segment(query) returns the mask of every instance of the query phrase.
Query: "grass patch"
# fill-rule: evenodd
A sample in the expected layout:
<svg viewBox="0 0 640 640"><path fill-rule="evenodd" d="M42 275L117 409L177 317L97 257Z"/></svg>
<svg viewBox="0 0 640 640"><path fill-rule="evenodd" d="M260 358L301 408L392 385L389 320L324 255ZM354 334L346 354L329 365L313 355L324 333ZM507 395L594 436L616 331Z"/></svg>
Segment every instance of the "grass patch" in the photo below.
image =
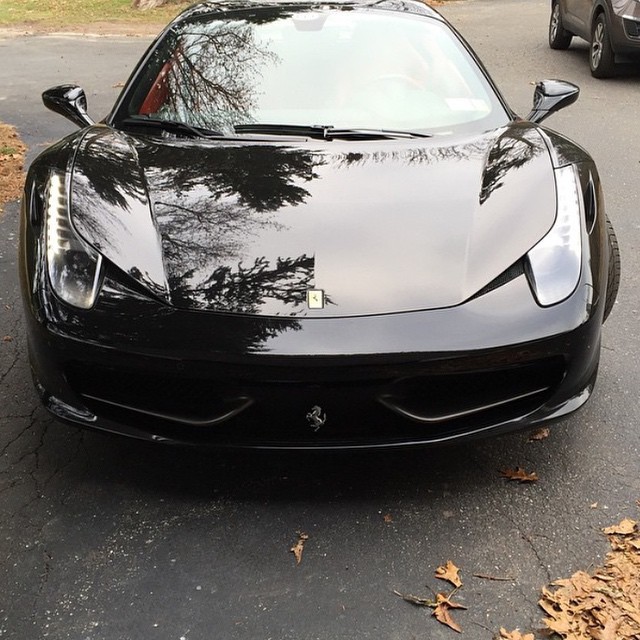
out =
<svg viewBox="0 0 640 640"><path fill-rule="evenodd" d="M160 8L145 10L133 9L131 0L0 0L0 27L29 26L44 30L73 30L78 27L98 23L110 23L116 25L165 25L179 12L196 2L196 0L179 0ZM439 5L448 0L426 0L428 4Z"/></svg>
<svg viewBox="0 0 640 640"><path fill-rule="evenodd" d="M27 24L53 28L103 22L143 24L148 23L166 23L181 10L193 3L189 2L180 2L163 7L144 11L132 8L132 0L0 0L0 26L10 26Z"/></svg>
<svg viewBox="0 0 640 640"><path fill-rule="evenodd" d="M0 146L0 155L4 155L6 156L16 154L18 151L18 149L14 147L6 146Z"/></svg>

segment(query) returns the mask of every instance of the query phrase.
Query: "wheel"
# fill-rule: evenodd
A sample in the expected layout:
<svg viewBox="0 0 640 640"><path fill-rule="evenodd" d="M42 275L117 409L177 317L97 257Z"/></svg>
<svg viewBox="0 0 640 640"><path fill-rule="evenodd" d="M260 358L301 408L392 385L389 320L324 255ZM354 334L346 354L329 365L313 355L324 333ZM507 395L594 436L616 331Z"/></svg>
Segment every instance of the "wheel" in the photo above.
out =
<svg viewBox="0 0 640 640"><path fill-rule="evenodd" d="M570 46L573 36L573 34L565 29L563 25L560 9L560 5L558 0L554 0L552 8L549 26L549 44L550 48L558 50L565 50Z"/></svg>
<svg viewBox="0 0 640 640"><path fill-rule="evenodd" d="M621 265L619 247L616 235L613 226L607 216L606 219L606 226L609 250L609 262L605 304L603 318L603 323L605 322L612 310L617 297L619 287L621 271Z"/></svg>
<svg viewBox="0 0 640 640"><path fill-rule="evenodd" d="M606 78L613 75L615 66L615 60L614 53L611 46L609 35L609 30L604 12L600 13L595 20L592 31L592 39L590 51L590 65L592 76L599 78Z"/></svg>

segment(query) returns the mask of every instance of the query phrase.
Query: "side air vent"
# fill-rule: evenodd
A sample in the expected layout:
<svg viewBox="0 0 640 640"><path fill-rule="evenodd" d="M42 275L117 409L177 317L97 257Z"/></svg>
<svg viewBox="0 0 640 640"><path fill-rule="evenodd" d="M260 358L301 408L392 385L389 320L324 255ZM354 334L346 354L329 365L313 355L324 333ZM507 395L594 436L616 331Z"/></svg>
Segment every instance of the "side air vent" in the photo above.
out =
<svg viewBox="0 0 640 640"><path fill-rule="evenodd" d="M597 215L597 202L593 178L590 174L588 182L584 189L583 196L585 211L585 217L587 230L590 235L594 227Z"/></svg>
<svg viewBox="0 0 640 640"><path fill-rule="evenodd" d="M524 263L524 259L520 259L493 280L470 298L468 300L472 300L484 295L498 288L503 286L512 280L525 273Z"/></svg>

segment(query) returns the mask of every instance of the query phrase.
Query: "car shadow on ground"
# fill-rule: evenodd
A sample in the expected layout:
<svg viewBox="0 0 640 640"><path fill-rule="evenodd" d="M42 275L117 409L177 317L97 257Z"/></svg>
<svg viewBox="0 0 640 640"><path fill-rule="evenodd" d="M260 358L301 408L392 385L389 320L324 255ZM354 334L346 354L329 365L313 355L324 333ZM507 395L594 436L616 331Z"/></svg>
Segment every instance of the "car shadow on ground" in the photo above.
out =
<svg viewBox="0 0 640 640"><path fill-rule="evenodd" d="M433 490L448 491L457 495L482 493L493 485L504 483L500 470L517 466L545 468L546 479L565 468L563 448L553 454L553 442L529 442L530 431L434 448L413 448L398 450L354 451L274 451L199 449L152 444L91 432L80 431L52 421L47 432L57 439L56 449L82 451L75 461L66 465L66 481L79 490L85 485L107 488L111 485L134 489L150 499L166 498L227 499L235 501L260 500L291 502L310 500L325 502L344 500L393 499L410 498ZM554 428L561 431L549 439L571 440L572 426L562 423ZM50 451L50 462L58 456ZM41 465L47 464L41 455Z"/></svg>
<svg viewBox="0 0 640 640"><path fill-rule="evenodd" d="M567 58L571 66L576 65L583 65L587 73L589 72L589 45L585 42L577 42L572 44L570 48L566 50L556 52L558 57L563 56ZM627 80L637 81L640 77L640 60L635 61L626 59L616 64L615 73L613 77L598 81L603 83L619 80Z"/></svg>

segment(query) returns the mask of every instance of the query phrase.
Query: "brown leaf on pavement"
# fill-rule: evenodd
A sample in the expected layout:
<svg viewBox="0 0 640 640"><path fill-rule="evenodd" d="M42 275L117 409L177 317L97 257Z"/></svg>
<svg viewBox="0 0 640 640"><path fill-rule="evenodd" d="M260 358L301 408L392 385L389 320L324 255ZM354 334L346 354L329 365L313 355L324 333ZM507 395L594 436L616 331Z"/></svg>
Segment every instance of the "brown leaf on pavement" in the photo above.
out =
<svg viewBox="0 0 640 640"><path fill-rule="evenodd" d="M429 607L433 610L432 615L441 623L460 633L462 632L461 628L451 616L450 610L455 609L467 609L467 607L451 599L457 591L457 588L448 594L437 592L435 601L410 594L403 594L394 589L394 593L406 601L417 606Z"/></svg>
<svg viewBox="0 0 640 640"><path fill-rule="evenodd" d="M434 610L433 614L439 622L449 627L458 633L462 633L462 629L453 619L449 613L449 607L444 604L437 606Z"/></svg>
<svg viewBox="0 0 640 640"><path fill-rule="evenodd" d="M523 468L517 467L513 469L507 469L501 470L501 475L511 481L518 481L521 483L531 482L535 482L539 479L536 472L527 473Z"/></svg>
<svg viewBox="0 0 640 640"><path fill-rule="evenodd" d="M454 563L447 559L446 565L437 567L435 573L435 577L444 580L448 581L456 587L462 587L462 582L459 576L459 569Z"/></svg>
<svg viewBox="0 0 640 640"><path fill-rule="evenodd" d="M628 535L633 534L636 528L637 522L628 518L624 518L618 525L616 525L609 527L603 529L603 532L608 535Z"/></svg>
<svg viewBox="0 0 640 640"><path fill-rule="evenodd" d="M434 608L438 605L435 601L424 598L410 594L403 594L394 589L394 594L400 597L407 602L408 602L417 606L422 606L427 607Z"/></svg>
<svg viewBox="0 0 640 640"><path fill-rule="evenodd" d="M389 523L393 522L393 518L391 514L388 513L383 516L383 518L385 523Z"/></svg>
<svg viewBox="0 0 640 640"><path fill-rule="evenodd" d="M529 442L540 441L545 439L549 437L550 433L550 429L547 427L541 427L531 434L528 439Z"/></svg>
<svg viewBox="0 0 640 640"><path fill-rule="evenodd" d="M534 634L530 633L523 634L517 629L513 630L515 631L508 632L505 628L501 627L500 632L499 638L502 640L535 640Z"/></svg>
<svg viewBox="0 0 640 640"><path fill-rule="evenodd" d="M447 594L440 592L436 594L436 605L444 604L452 609L461 609L465 610L468 608L466 606L451 600L455 593L456 593L457 589L454 589L451 593Z"/></svg>
<svg viewBox="0 0 640 640"><path fill-rule="evenodd" d="M451 616L450 611L452 609L466 609L466 607L458 603L454 602L450 599L455 591L448 595L441 593L436 593L436 605L434 609L433 614L439 622L449 627L458 633L462 633L462 629Z"/></svg>
<svg viewBox="0 0 640 640"><path fill-rule="evenodd" d="M299 533L297 542L290 550L294 555L296 560L296 564L300 564L302 557L305 542L310 538L306 533Z"/></svg>
<svg viewBox="0 0 640 640"><path fill-rule="evenodd" d="M595 568L593 575L579 570L569 578L555 581L551 586L556 588L544 588L539 603L547 616L543 621L548 628L563 637L575 640L637 640L640 636L640 532L635 521L627 518L618 524L604 529L609 538L611 550L607 555L603 566Z"/></svg>
<svg viewBox="0 0 640 640"><path fill-rule="evenodd" d="M13 338L11 336L7 335L5 335L2 339L2 341L6 343L14 341L13 340Z"/></svg>

